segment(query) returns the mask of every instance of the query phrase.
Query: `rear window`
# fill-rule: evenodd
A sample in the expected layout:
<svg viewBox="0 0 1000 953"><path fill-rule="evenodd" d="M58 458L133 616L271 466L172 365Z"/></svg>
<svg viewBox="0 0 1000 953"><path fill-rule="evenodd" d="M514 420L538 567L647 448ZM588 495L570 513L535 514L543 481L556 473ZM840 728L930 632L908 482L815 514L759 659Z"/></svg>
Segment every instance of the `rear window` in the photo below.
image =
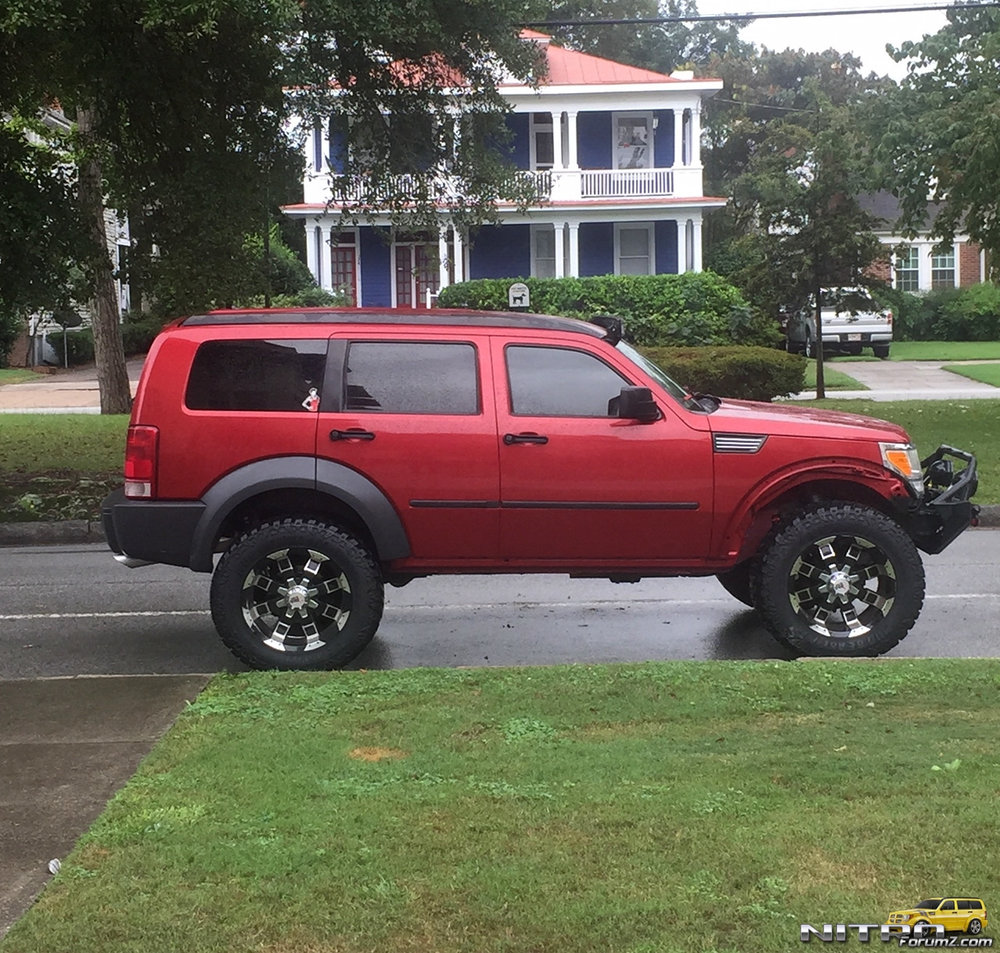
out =
<svg viewBox="0 0 1000 953"><path fill-rule="evenodd" d="M185 404L191 410L268 411L290 411L306 413L318 409L318 397L322 388L327 346L326 340L241 340L206 342L199 347L192 365L185 396Z"/></svg>

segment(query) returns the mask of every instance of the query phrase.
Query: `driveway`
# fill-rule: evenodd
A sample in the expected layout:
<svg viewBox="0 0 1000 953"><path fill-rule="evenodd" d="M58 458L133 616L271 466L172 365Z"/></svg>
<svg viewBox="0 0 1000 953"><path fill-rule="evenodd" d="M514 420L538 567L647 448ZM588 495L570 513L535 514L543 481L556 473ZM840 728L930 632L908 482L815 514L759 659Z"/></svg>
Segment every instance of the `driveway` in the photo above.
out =
<svg viewBox="0 0 1000 953"><path fill-rule="evenodd" d="M881 361L875 362L853 361L826 365L852 377L869 389L856 391L828 390L826 396L841 399L861 398L879 401L926 399L958 400L988 398L1000 398L1000 388L965 378L943 369L944 362L916 361ZM799 393L798 398L810 398L816 396L814 391ZM948 364L961 363L1000 363L1000 362L947 362Z"/></svg>

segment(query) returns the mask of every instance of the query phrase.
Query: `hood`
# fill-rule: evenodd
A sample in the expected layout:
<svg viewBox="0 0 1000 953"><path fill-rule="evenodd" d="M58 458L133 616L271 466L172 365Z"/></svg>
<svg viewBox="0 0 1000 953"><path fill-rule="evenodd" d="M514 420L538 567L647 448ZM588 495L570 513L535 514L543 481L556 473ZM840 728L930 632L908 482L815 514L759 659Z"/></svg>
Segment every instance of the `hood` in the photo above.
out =
<svg viewBox="0 0 1000 953"><path fill-rule="evenodd" d="M794 436L824 436L836 439L864 439L878 441L909 443L911 439L904 428L894 423L875 418L847 412L807 407L789 404L776 404L728 399L723 399L719 409L708 418L713 431L729 431Z"/></svg>

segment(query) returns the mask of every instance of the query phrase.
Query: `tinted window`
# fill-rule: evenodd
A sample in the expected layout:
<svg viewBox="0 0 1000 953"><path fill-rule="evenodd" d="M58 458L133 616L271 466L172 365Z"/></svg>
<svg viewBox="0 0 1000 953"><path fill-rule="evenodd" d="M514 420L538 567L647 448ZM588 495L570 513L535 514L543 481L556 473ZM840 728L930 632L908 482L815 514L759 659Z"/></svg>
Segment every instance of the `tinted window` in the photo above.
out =
<svg viewBox="0 0 1000 953"><path fill-rule="evenodd" d="M971 903L967 900L957 900L957 906L959 910L967 910L971 908Z"/></svg>
<svg viewBox="0 0 1000 953"><path fill-rule="evenodd" d="M193 363L185 397L186 407L197 410L276 411L298 411L304 413L317 409L316 398L322 387L326 350L326 340L242 340L206 342L199 347Z"/></svg>
<svg viewBox="0 0 1000 953"><path fill-rule="evenodd" d="M473 415L479 413L478 377L475 348L465 343L395 342L353 342L348 349L345 379L346 389L344 407L346 411L367 411L383 413Z"/></svg>
<svg viewBox="0 0 1000 953"><path fill-rule="evenodd" d="M608 417L608 404L629 382L601 360L585 352L564 348L513 346L507 348L506 355L512 412L516 415L580 417Z"/></svg>
<svg viewBox="0 0 1000 953"><path fill-rule="evenodd" d="M955 909L955 905L954 901L948 900L941 905L940 909L944 911L951 911Z"/></svg>

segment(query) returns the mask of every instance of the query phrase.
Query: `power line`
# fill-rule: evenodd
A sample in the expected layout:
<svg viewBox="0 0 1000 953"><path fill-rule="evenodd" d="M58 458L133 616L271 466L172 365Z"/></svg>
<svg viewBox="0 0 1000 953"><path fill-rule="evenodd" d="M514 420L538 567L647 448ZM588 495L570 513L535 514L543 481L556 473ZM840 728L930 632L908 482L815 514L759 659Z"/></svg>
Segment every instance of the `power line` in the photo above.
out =
<svg viewBox="0 0 1000 953"><path fill-rule="evenodd" d="M756 20L879 14L903 13L992 8L1000 8L1000 0L991 0L981 3L944 3L859 9L814 11L792 11L776 13L737 13L631 18L600 18L534 21L527 22L521 25L530 28L572 27L577 26L654 25L693 22L738 22Z"/></svg>

